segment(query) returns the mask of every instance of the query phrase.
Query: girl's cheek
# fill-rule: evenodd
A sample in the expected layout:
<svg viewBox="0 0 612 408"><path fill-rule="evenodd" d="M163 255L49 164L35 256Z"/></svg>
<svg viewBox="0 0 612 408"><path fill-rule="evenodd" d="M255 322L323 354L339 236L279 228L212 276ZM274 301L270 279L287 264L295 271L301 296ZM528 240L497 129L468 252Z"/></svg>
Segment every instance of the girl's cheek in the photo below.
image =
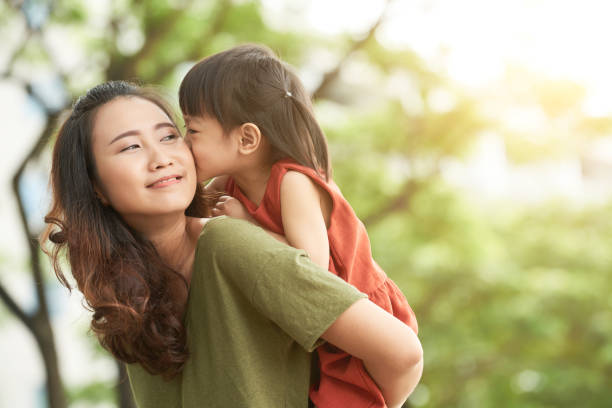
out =
<svg viewBox="0 0 612 408"><path fill-rule="evenodd" d="M197 161L201 159L204 156L203 153L202 149L198 149L197 147L199 146L194 146L193 151L192 149L194 158Z"/></svg>

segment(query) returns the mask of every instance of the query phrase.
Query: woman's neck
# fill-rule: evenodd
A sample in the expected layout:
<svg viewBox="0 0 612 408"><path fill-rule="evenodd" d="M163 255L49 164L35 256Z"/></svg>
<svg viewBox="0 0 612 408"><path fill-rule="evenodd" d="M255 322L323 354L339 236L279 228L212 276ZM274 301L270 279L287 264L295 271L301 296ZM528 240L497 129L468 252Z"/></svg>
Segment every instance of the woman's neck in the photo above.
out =
<svg viewBox="0 0 612 408"><path fill-rule="evenodd" d="M159 217L150 217L147 224L143 224L137 230L145 237L152 242L161 258L167 265L184 276L189 283L191 276L191 271L193 263L197 238L192 232L193 228L192 224L194 219L186 217L183 213L175 216Z"/></svg>

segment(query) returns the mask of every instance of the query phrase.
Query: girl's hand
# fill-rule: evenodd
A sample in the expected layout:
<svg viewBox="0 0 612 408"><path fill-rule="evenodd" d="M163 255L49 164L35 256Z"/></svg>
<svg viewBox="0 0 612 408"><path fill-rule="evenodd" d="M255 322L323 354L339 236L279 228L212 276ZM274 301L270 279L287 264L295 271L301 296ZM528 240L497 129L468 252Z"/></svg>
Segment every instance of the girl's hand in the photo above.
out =
<svg viewBox="0 0 612 408"><path fill-rule="evenodd" d="M222 195L218 200L215 206L212 210L212 215L215 216L226 215L233 218L243 219L250 222L255 223L254 220L246 210L246 209L241 202L233 197L226 195Z"/></svg>
<svg viewBox="0 0 612 408"><path fill-rule="evenodd" d="M238 200L233 197L227 195L223 195L218 200L215 206L211 211L212 215L215 216L225 215L231 217L245 220L257 226L260 226L258 222L249 214L243 204ZM282 243L289 245L288 241L284 236L266 229L263 230Z"/></svg>

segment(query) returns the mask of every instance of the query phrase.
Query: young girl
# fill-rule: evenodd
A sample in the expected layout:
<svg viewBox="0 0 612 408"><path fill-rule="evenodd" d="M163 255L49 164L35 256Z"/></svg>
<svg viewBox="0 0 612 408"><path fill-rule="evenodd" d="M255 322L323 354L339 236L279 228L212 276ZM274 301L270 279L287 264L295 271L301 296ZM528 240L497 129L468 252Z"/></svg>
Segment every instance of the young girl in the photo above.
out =
<svg viewBox="0 0 612 408"><path fill-rule="evenodd" d="M310 100L298 77L267 48L254 45L243 45L208 57L196 64L182 81L179 93L180 106L185 116L188 138L194 155L199 182L215 177L207 186L208 191L224 191L229 195L221 197L212 212L250 220L279 237L283 236L290 245L305 250L313 260L368 295L369 299L408 325L417 333L418 329L414 314L403 295L372 258L369 241L365 228L331 179L331 166L325 137L314 117ZM310 399L318 408L357 407L385 407L385 389L374 384L360 360L328 344L318 348L320 378L310 391Z"/></svg>

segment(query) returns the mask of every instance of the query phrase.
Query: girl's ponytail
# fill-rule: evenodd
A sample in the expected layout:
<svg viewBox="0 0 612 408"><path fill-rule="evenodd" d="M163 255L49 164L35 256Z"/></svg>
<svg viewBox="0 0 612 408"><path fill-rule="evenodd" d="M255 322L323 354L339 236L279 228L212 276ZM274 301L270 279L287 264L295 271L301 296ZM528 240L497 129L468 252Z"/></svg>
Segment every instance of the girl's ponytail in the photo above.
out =
<svg viewBox="0 0 612 408"><path fill-rule="evenodd" d="M294 139L302 141L303 149L296 150L307 154L300 158L292 157L301 164L314 169L320 175L327 181L331 176L331 164L329 159L327 142L324 134L314 115L311 104L306 104L299 98L295 98L292 93L288 91L290 103L293 111L293 122L297 131Z"/></svg>

